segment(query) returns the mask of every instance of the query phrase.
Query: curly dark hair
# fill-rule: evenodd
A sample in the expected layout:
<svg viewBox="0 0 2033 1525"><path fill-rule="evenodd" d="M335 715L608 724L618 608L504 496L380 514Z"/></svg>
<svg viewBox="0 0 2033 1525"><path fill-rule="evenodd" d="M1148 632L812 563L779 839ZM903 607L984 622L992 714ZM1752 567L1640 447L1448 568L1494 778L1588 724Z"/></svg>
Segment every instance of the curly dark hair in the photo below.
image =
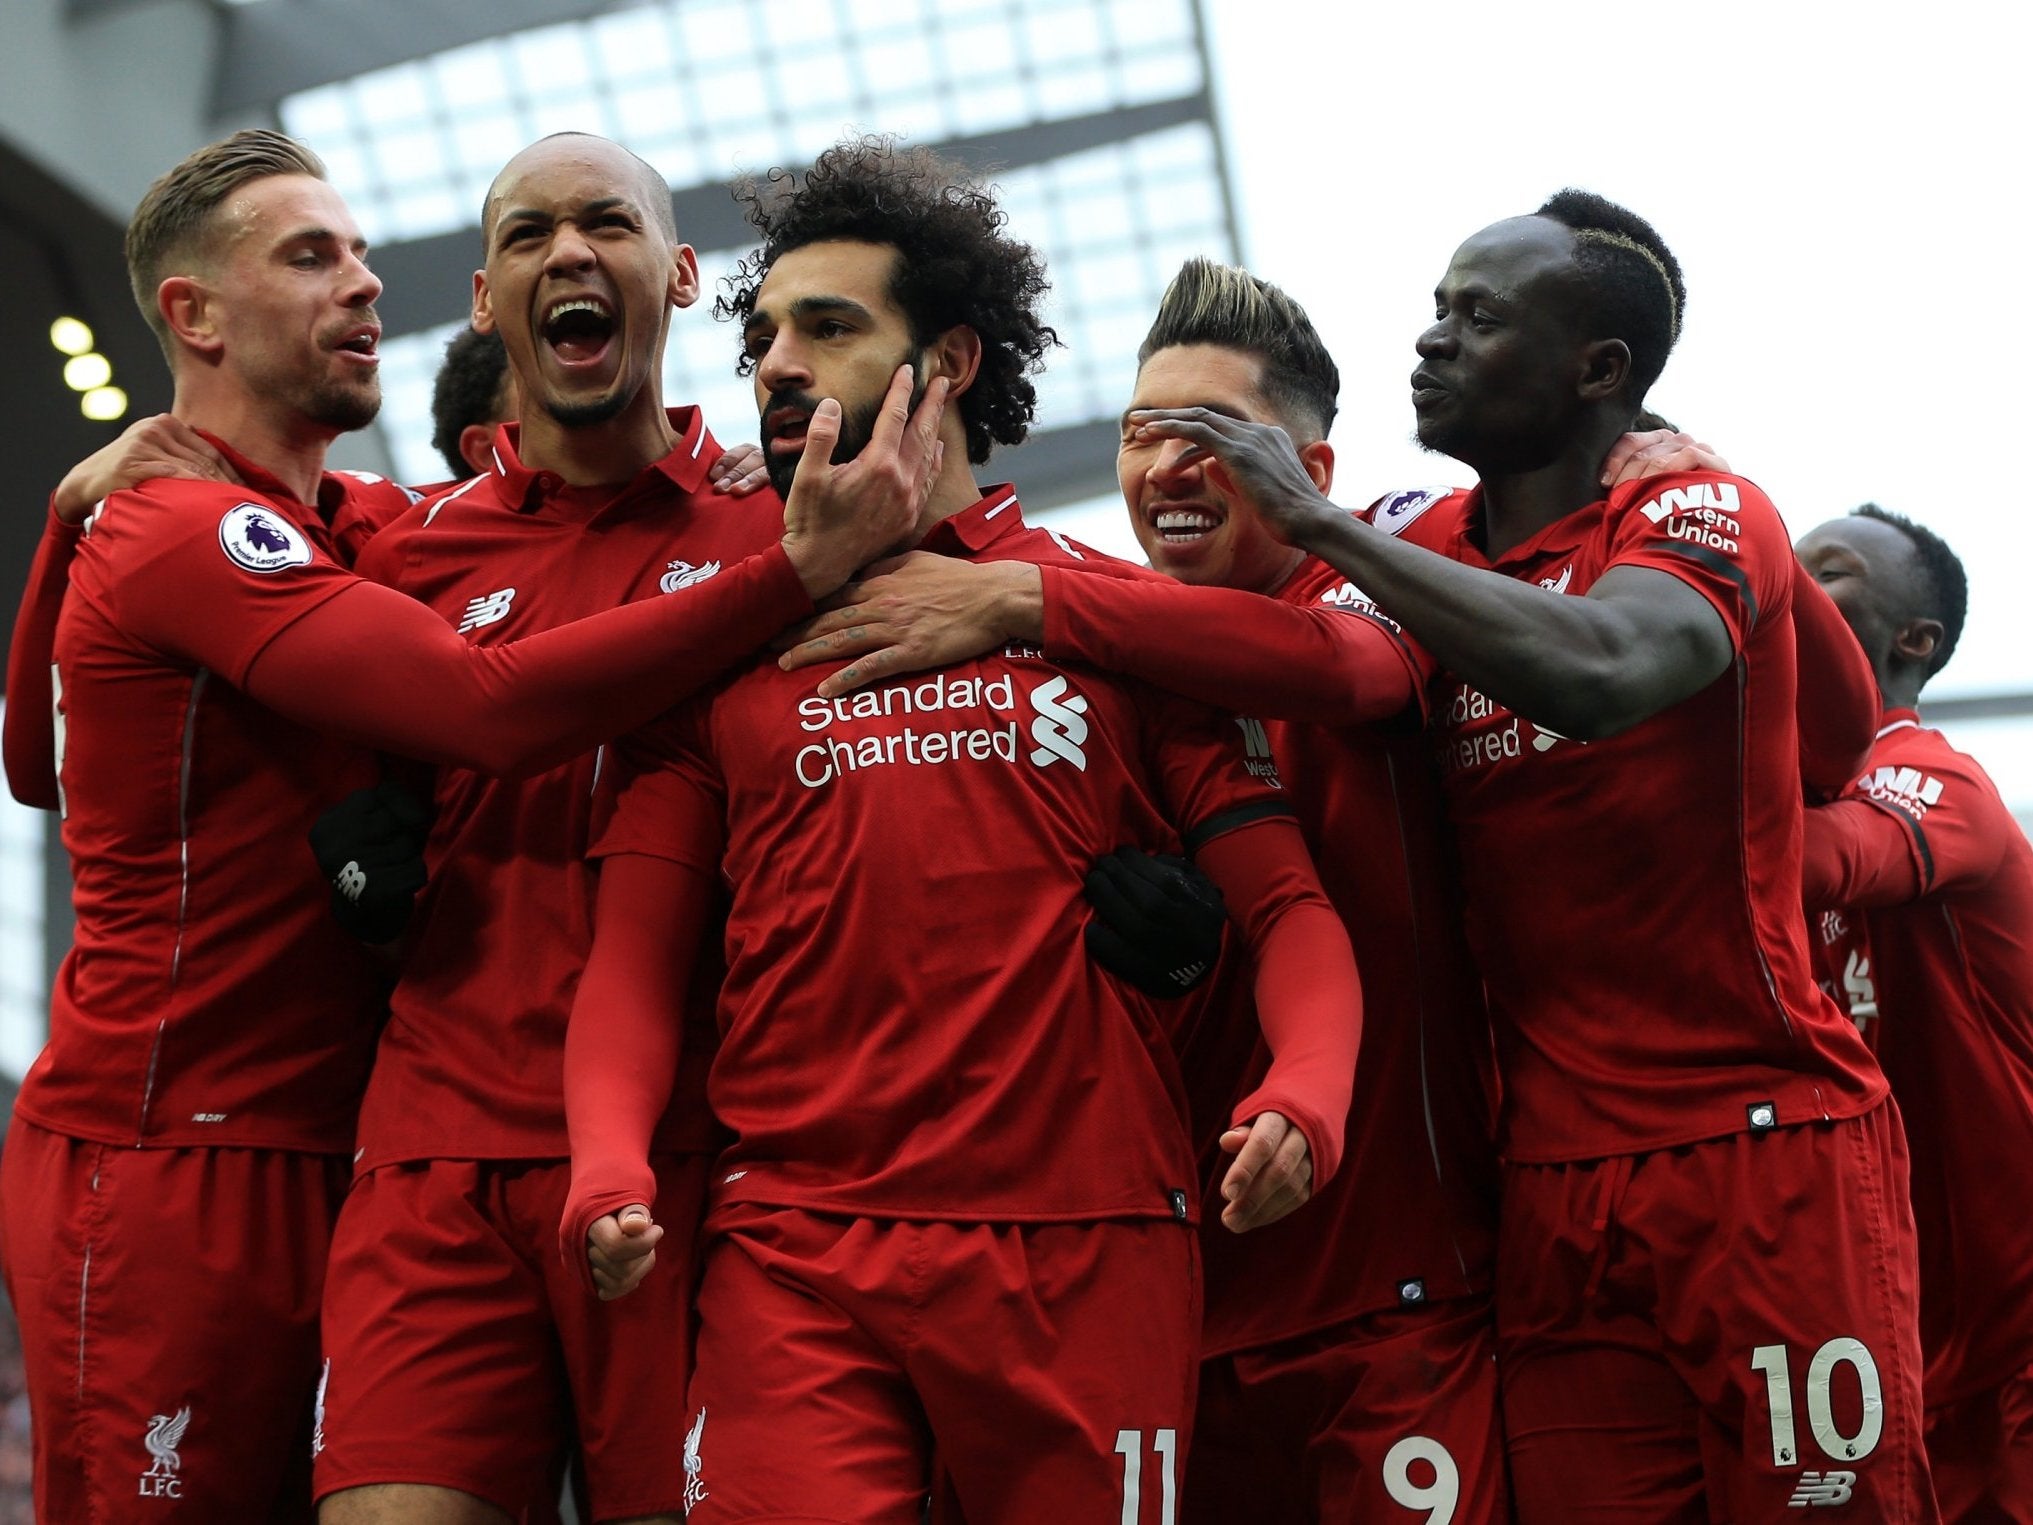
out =
<svg viewBox="0 0 2033 1525"><path fill-rule="evenodd" d="M1029 376L1041 369L1044 352L1060 342L1055 330L1041 321L1038 307L1049 285L1038 251L1005 235L1007 218L992 194L971 172L922 148L903 149L892 135L869 135L844 141L825 151L803 174L781 167L740 182L734 193L764 241L726 278L727 293L715 299L715 316L744 324L753 315L758 290L775 261L787 252L828 240L893 246L898 252L891 292L921 350L953 327L965 325L977 334L983 346L979 373L958 401L972 464L986 463L995 445L1013 446L1023 441L1036 414L1036 390ZM744 354L740 372L750 374L754 364Z"/></svg>
<svg viewBox="0 0 2033 1525"><path fill-rule="evenodd" d="M441 453L454 480L462 480L476 474L459 453L460 435L468 425L498 422L507 363L503 342L497 333L481 333L469 327L459 330L447 344L444 359L435 380L432 399L433 445Z"/></svg>

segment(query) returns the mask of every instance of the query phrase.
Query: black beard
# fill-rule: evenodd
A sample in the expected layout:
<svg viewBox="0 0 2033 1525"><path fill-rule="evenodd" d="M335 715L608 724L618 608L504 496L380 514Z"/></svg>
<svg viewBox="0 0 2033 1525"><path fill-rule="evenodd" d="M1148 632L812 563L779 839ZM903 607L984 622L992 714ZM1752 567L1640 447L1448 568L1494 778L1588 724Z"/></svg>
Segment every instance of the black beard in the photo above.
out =
<svg viewBox="0 0 2033 1525"><path fill-rule="evenodd" d="M831 454L831 464L841 465L857 457L870 444L887 392L882 396L850 410L843 407L841 433ZM781 499L787 499L802 455L780 455L770 450L771 433L765 428L761 441L765 454L765 466L771 485ZM809 393L787 391L772 394L764 406L764 414L781 407L794 408L809 420L821 399ZM928 383L919 380L913 387L907 416L914 416Z"/></svg>
<svg viewBox="0 0 2033 1525"><path fill-rule="evenodd" d="M587 428L610 421L622 412L630 399L618 388L606 396L585 402L562 403L546 400L545 409L555 421L567 429Z"/></svg>

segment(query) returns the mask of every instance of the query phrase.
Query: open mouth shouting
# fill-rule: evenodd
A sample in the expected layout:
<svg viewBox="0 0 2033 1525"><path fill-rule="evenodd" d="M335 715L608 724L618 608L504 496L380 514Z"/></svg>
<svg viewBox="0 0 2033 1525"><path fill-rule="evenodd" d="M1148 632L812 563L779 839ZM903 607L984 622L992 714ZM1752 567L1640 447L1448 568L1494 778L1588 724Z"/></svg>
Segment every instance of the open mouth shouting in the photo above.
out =
<svg viewBox="0 0 2033 1525"><path fill-rule="evenodd" d="M610 304L599 296L585 294L555 299L544 309L538 327L539 336L560 369L568 375L598 374L610 354L618 331L618 320Z"/></svg>

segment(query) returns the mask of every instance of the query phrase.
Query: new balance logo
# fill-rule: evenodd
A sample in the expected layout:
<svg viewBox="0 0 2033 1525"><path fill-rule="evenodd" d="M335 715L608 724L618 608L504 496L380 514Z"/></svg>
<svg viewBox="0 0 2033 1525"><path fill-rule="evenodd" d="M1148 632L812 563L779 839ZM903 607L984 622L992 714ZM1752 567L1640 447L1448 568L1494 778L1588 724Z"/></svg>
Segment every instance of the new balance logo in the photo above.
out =
<svg viewBox="0 0 2033 1525"><path fill-rule="evenodd" d="M502 621L508 614L517 589L510 587L472 599L467 605L462 621L456 629L459 634Z"/></svg>
<svg viewBox="0 0 2033 1525"><path fill-rule="evenodd" d="M668 563L668 569L659 580L660 592L668 594L711 578L721 570L721 562L716 560L697 567L685 560L675 560Z"/></svg>
<svg viewBox="0 0 2033 1525"><path fill-rule="evenodd" d="M1798 1486L1788 1501L1789 1507L1832 1507L1848 1503L1852 1497L1857 1476L1853 1471L1832 1470L1824 1472L1804 1471Z"/></svg>
<svg viewBox="0 0 2033 1525"><path fill-rule="evenodd" d="M1275 762L1265 728L1259 720L1238 717L1236 721L1244 739L1246 772L1276 788L1283 788Z"/></svg>
<svg viewBox="0 0 2033 1525"><path fill-rule="evenodd" d="M1938 803L1944 791L1943 782L1914 768L1884 765L1859 780L1859 787L1874 800L1897 807L1918 821L1924 819L1929 808Z"/></svg>
<svg viewBox="0 0 2033 1525"><path fill-rule="evenodd" d="M349 861L334 877L333 882L336 890L349 901L357 903L367 887L367 877L357 861Z"/></svg>
<svg viewBox="0 0 2033 1525"><path fill-rule="evenodd" d="M150 1418L143 1442L153 1464L138 1479L138 1496L177 1499L182 1496L179 1475L181 1463L178 1447L188 1427L191 1416L190 1406L185 1405L174 1415L156 1414Z"/></svg>
<svg viewBox="0 0 2033 1525"><path fill-rule="evenodd" d="M1668 489L1657 498L1643 505L1640 511L1655 525L1672 516L1690 514L1710 510L1732 515L1740 512L1740 499L1736 485L1729 483L1699 483L1688 486Z"/></svg>
<svg viewBox="0 0 2033 1525"><path fill-rule="evenodd" d="M1031 725L1031 737L1036 745L1029 758L1036 766L1047 766L1055 760L1064 760L1083 772L1087 762L1082 747L1090 729L1085 717L1089 704L1085 697L1069 691L1068 679L1058 675L1031 692L1030 700L1037 713Z"/></svg>

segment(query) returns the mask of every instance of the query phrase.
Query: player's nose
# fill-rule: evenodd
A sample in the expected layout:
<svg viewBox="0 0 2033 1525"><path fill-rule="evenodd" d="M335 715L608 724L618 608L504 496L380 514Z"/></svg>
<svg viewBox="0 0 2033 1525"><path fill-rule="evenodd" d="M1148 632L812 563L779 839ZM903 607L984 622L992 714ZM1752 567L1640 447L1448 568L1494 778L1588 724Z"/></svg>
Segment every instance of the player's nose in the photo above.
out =
<svg viewBox="0 0 2033 1525"><path fill-rule="evenodd" d="M809 390L812 377L804 355L789 335L781 332L772 339L757 364L757 379L765 392L771 394L788 389Z"/></svg>

